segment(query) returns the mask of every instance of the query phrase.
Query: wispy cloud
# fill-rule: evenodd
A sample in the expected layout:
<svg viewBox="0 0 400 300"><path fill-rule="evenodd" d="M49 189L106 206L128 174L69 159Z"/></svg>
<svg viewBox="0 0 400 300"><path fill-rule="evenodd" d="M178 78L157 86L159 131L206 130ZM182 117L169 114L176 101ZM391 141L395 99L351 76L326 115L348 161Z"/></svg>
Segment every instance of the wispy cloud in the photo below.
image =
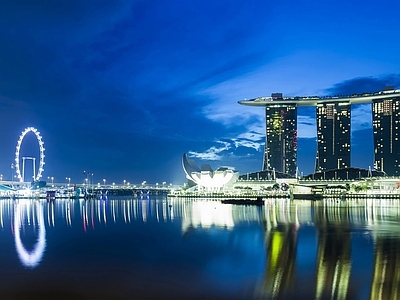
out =
<svg viewBox="0 0 400 300"><path fill-rule="evenodd" d="M259 131L251 130L248 132L243 133L238 135L237 138L240 139L245 139L253 141L263 141L265 138L265 127L261 126L259 127L263 129L264 130ZM257 127L256 125L255 127Z"/></svg>
<svg viewBox="0 0 400 300"><path fill-rule="evenodd" d="M249 133L244 133L240 134L237 138L233 138L232 140L236 148L241 147L253 148L257 151L259 151L264 147L265 143L265 132L264 134L255 132L247 132Z"/></svg>
<svg viewBox="0 0 400 300"><path fill-rule="evenodd" d="M190 151L188 152L189 156L196 158L198 158L204 160L210 160L212 161L221 160L223 156L221 155L223 151L227 151L231 148L231 144L227 142L219 141L216 143L220 145L218 146L213 146L202 152Z"/></svg>
<svg viewBox="0 0 400 300"><path fill-rule="evenodd" d="M360 105L355 105L352 107L351 116L351 125L352 131L356 131L373 128L372 127L372 108L370 104L364 104Z"/></svg>
<svg viewBox="0 0 400 300"><path fill-rule="evenodd" d="M315 115L298 115L298 138L316 138L317 134L316 126L316 122Z"/></svg>
<svg viewBox="0 0 400 300"><path fill-rule="evenodd" d="M244 99L243 97L239 97L235 92L230 94L219 95L208 95L215 99L212 103L204 107L202 112L205 116L207 118L216 122L222 123L223 125L227 126L250 125L254 123L263 123L263 119L265 118L263 109L259 108L248 107L238 104L238 101Z"/></svg>
<svg viewBox="0 0 400 300"><path fill-rule="evenodd" d="M203 151L189 151L189 156L200 159L204 160L217 161L225 160L228 158L232 159L235 158L235 159L247 157L252 156L251 152L254 151L258 152L263 149L265 136L255 133L245 133L247 134L242 134L237 137L229 139L227 138L214 142L215 145L212 146Z"/></svg>

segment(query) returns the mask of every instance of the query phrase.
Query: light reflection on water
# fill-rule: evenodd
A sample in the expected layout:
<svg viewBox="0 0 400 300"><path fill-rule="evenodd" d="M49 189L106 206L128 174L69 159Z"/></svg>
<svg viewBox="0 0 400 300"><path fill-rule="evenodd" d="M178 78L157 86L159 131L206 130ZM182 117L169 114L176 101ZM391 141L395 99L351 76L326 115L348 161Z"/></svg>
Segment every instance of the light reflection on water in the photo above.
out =
<svg viewBox="0 0 400 300"><path fill-rule="evenodd" d="M267 261L263 285L259 290L257 295L268 298L345 299L399 299L400 295L400 230L400 200L374 199L366 199L349 202L334 200L328 200L316 202L302 201L268 201L265 208L267 251ZM305 245L302 240L306 238L301 231L307 227L313 228L315 240ZM315 262L307 264L299 262L298 254L308 258L304 251L314 252ZM308 266L315 268L312 273L307 270ZM301 243L302 252L297 249Z"/></svg>
<svg viewBox="0 0 400 300"><path fill-rule="evenodd" d="M23 265L29 268L34 268L40 263L46 246L45 229L43 211L41 203L28 201L22 201L20 202L16 202L14 208L14 226L13 230L14 232L15 246L20 260ZM25 248L22 242L20 232L22 227L31 227L32 225L35 229L37 226L38 234L37 240L32 249L31 252Z"/></svg>
<svg viewBox="0 0 400 300"><path fill-rule="evenodd" d="M0 262L4 267L0 274L0 298L29 298L30 292L54 298L62 294L64 298L94 298L101 299L124 298L188 298L271 299L275 298L292 299L399 299L400 288L400 202L396 200L359 200L351 202L328 200L318 202L280 200L267 200L264 207L231 205L209 200L167 199L163 197L145 198L117 198L97 200L0 200L0 246L3 250L0 256ZM50 276L57 280L45 284L41 279Z"/></svg>

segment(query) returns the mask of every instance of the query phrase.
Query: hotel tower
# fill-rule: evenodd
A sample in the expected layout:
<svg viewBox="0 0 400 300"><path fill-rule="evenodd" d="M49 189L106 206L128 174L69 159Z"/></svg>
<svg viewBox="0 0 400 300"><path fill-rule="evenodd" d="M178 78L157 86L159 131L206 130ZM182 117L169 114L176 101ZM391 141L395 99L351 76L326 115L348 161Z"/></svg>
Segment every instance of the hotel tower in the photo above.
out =
<svg viewBox="0 0 400 300"><path fill-rule="evenodd" d="M266 115L266 142L263 163L263 170L270 170L275 169L276 171L294 175L296 171L297 157L297 106L289 103L287 104L270 105L265 107ZM272 98L276 100L282 99L282 94L272 94Z"/></svg>
<svg viewBox="0 0 400 300"><path fill-rule="evenodd" d="M318 142L317 147L316 164L315 171L318 172L336 169L346 168L350 167L350 117L351 111L349 102L332 102L317 104L316 109L317 137Z"/></svg>
<svg viewBox="0 0 400 300"><path fill-rule="evenodd" d="M400 174L400 142L399 138L400 130L399 131L400 123L400 96L395 98L383 99L376 100L372 103L373 121L373 126L375 151L374 154L375 155L374 168L378 170L385 171L388 175L399 176Z"/></svg>
<svg viewBox="0 0 400 300"><path fill-rule="evenodd" d="M315 165L315 172L320 172L351 167L350 155L351 151L351 107L355 104L372 104L372 118L374 137L374 168L391 176L400 176L400 91L389 87L380 92L340 97L298 97L284 98L281 93L275 93L268 97L261 97L249 100L238 101L241 105L265 107L266 117L266 139L263 164L263 170L274 170L295 176L297 165L297 106L312 106L316 108L317 137L317 149Z"/></svg>

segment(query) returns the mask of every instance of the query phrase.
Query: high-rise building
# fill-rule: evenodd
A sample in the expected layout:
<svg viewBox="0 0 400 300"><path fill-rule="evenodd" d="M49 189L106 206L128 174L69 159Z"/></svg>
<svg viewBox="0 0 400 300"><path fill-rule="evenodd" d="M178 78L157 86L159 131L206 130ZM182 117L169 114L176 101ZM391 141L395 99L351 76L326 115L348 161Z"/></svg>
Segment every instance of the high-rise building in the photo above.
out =
<svg viewBox="0 0 400 300"><path fill-rule="evenodd" d="M390 99L384 99L374 100L372 104L373 120L374 144L374 152L375 156L374 163L374 168L380 171L384 171L389 175L396 176L400 176L400 101L400 97L394 97Z"/></svg>
<svg viewBox="0 0 400 300"><path fill-rule="evenodd" d="M324 103L326 102L317 104L316 111L317 135L318 140L316 161L315 172L346 168L350 167L350 117L351 115L350 102L336 102Z"/></svg>
<svg viewBox="0 0 400 300"><path fill-rule="evenodd" d="M279 172L295 175L297 164L297 106L294 104L278 104L276 105L270 105L266 107L266 144L264 153L263 170L270 170L274 169ZM273 94L272 99L282 99L282 94Z"/></svg>
<svg viewBox="0 0 400 300"><path fill-rule="evenodd" d="M249 100L239 101L239 104L266 108L266 142L263 165L263 170L274 170L292 175L296 174L297 164L297 108L301 106L313 106L317 108L317 133L318 141L315 171L324 171L340 169L351 167L350 160L350 133L351 105L372 103L373 109L374 149L375 153L374 166L376 170L385 172L391 176L400 176L400 90L395 90L392 86L375 93L365 93L361 95L322 97L313 96L284 98L281 94L274 94L270 97L260 97Z"/></svg>

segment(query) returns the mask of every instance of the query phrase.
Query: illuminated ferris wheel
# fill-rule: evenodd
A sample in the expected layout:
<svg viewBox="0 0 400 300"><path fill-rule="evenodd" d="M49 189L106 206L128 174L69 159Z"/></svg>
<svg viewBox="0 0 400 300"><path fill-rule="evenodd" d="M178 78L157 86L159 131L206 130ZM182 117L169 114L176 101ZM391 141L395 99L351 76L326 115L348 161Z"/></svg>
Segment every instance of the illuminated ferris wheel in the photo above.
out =
<svg viewBox="0 0 400 300"><path fill-rule="evenodd" d="M35 182L41 178L44 167L45 162L44 161L44 150L45 150L43 141L39 131L33 127L27 127L21 134L17 143L15 155L15 164L16 174L21 183L24 181L25 161L27 159L33 161L33 178ZM20 168L20 150L22 142L25 136L29 132L33 132L37 139L39 147L40 154L39 161L39 167L36 175L36 157L22 157L22 175Z"/></svg>

